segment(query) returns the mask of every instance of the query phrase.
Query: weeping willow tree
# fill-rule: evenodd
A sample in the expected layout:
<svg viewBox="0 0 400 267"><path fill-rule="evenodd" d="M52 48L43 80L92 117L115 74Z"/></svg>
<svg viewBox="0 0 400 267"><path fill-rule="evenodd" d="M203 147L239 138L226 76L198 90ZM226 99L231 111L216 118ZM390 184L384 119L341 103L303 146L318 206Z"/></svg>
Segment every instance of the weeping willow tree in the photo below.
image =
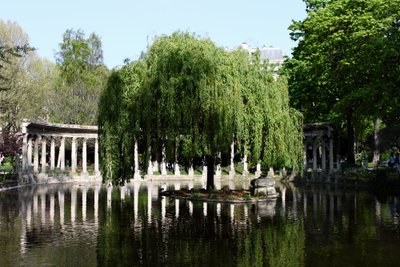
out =
<svg viewBox="0 0 400 267"><path fill-rule="evenodd" d="M301 115L289 107L286 81L274 79L266 63L261 63L258 56L250 56L243 51L229 52L217 47L210 39L202 39L188 33L177 32L171 35L157 38L149 48L146 54L138 60L114 72L100 100L99 123L101 162L104 177L115 182L121 182L130 178L128 174L133 163L133 143L139 140L145 162L158 152L170 160L175 160L180 156L190 159L201 156L207 160L207 189L214 187L214 164L219 153L229 153L231 141L235 140L241 150L255 163L262 162L265 166L290 167L301 166L302 149L301 130Z"/></svg>

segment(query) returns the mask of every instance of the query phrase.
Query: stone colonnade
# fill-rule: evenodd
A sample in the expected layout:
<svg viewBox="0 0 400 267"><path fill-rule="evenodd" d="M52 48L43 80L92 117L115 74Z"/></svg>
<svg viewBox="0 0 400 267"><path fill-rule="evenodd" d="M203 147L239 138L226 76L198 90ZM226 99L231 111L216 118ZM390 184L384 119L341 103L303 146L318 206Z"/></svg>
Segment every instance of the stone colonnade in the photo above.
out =
<svg viewBox="0 0 400 267"><path fill-rule="evenodd" d="M318 123L314 124L310 124L304 125L303 129L304 133L304 170L307 172L309 169L308 163L309 161L309 146L311 145L312 154L310 158L312 162L311 170L314 172L320 170L323 172L330 171L328 172L339 171L341 167L340 160L339 151L339 147L337 143L335 148L334 145L335 138L333 134L333 128L327 123ZM336 152L336 157L334 153L334 152ZM335 161L336 163L336 169L335 166Z"/></svg>
<svg viewBox="0 0 400 267"><path fill-rule="evenodd" d="M89 173L87 168L88 158L88 152L87 145L88 141L94 141L94 172L92 176L97 177L101 179L99 168L98 141L97 126L86 126L46 123L42 122L30 121L25 120L22 125L23 140L22 153L22 164L21 177L30 178L39 178L52 177L56 176L56 168L61 176L66 175L66 161L65 144L67 140L71 141L70 174L73 176L78 174L82 178L89 178ZM77 144L80 140L82 143L82 173L77 173L78 146ZM58 157L56 157L56 144L58 147ZM47 150L48 144L50 144L50 154Z"/></svg>

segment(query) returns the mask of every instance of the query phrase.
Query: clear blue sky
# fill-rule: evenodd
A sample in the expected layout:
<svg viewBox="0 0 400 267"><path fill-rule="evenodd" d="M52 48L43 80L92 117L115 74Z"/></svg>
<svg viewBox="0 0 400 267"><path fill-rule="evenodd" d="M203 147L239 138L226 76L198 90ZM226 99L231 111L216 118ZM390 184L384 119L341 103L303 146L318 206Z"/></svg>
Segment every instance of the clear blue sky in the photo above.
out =
<svg viewBox="0 0 400 267"><path fill-rule="evenodd" d="M88 37L92 31L101 37L105 64L110 68L123 64L124 58L137 59L141 52L146 50L147 44L151 44L153 37L164 34L169 34L177 30L193 32L203 37L208 37L221 47L233 48L244 42L259 47L263 45L279 47L287 54L291 54L291 48L296 45L289 37L288 27L293 19L298 20L305 18L305 5L302 0L195 0L144 0L140 1L132 0L34 0L12 0L1 3L0 12L0 19L16 21L29 36L31 45L37 48L37 53L41 56L54 61L54 54L58 49L64 32L68 29L82 29Z"/></svg>

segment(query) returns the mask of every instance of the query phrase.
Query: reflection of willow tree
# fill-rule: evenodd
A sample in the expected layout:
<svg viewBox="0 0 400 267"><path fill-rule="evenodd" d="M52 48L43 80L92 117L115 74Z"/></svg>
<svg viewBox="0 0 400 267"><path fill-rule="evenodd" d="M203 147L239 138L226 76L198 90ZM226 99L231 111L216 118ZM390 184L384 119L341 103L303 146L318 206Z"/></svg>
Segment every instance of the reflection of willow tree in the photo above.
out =
<svg viewBox="0 0 400 267"><path fill-rule="evenodd" d="M249 234L239 236L238 247L238 251L243 251L242 255L238 255L238 259L237 266L304 266L305 235L302 221L283 221L279 224L272 224L266 225L266 229L262 229L255 227L252 228Z"/></svg>

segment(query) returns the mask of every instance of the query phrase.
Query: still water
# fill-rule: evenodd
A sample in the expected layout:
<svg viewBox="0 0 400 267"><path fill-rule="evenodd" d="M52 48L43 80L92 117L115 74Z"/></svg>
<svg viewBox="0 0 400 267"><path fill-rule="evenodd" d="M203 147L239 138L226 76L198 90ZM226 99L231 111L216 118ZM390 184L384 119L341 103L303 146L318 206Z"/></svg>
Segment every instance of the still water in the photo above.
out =
<svg viewBox="0 0 400 267"><path fill-rule="evenodd" d="M107 187L96 185L55 185L28 187L0 192L0 266L398 266L400 261L399 196L377 196L361 191L345 190L333 187L297 188L292 185L276 185L280 196L277 200L262 204L229 204L205 203L177 200L159 196L159 188L184 188L201 187L202 184L173 182L139 182L125 187ZM242 183L228 186L245 187L248 183Z"/></svg>

